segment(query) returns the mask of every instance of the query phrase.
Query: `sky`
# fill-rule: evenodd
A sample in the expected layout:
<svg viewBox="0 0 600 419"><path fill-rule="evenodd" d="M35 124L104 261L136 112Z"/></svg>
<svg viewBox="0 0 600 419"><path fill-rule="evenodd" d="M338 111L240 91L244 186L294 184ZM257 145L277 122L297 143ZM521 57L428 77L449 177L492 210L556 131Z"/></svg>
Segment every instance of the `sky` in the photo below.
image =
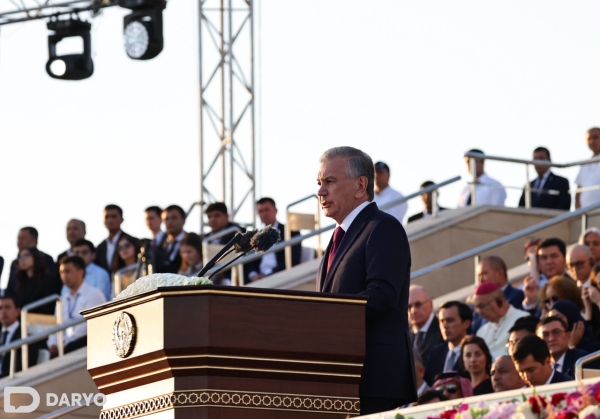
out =
<svg viewBox="0 0 600 419"><path fill-rule="evenodd" d="M256 2L256 77L258 174L256 195L274 197L282 214L287 204L315 192L319 155L330 146L349 145L365 150L375 161L384 161L391 167L391 185L405 194L415 192L424 180L442 181L460 174L464 180L440 190L440 205L454 208L467 174L462 155L469 148L479 148L488 154L529 159L535 146L548 146L555 162L567 162L592 157L585 143L585 130L599 124L600 3L589 0L574 2L547 0L489 2L432 0L427 2L335 0L319 1L260 0ZM151 61L131 61L122 47L122 19L129 11L112 7L92 21L94 76L77 82L53 80L45 72L48 32L43 21L5 26L0 31L0 251L7 264L16 256L16 235L21 226L32 225L40 231L39 248L55 257L68 247L64 232L68 219L79 218L87 222L87 237L98 245L106 236L101 213L105 204L118 203L124 210L123 230L138 237L147 236L142 210L149 205L179 204L186 209L199 198L199 136L197 0L170 0L164 12L165 51ZM523 165L488 161L485 172L509 187L506 206L516 206L526 176ZM196 208L188 220L187 231L198 231L200 214ZM419 199L409 202L409 214L421 211ZM578 169L555 171L573 181Z"/></svg>

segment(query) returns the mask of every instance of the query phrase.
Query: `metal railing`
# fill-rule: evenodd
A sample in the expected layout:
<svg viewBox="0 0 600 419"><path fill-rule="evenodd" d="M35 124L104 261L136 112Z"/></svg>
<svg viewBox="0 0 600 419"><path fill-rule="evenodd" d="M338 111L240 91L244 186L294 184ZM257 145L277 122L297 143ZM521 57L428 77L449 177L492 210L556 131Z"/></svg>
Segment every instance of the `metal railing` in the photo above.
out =
<svg viewBox="0 0 600 419"><path fill-rule="evenodd" d="M587 206L571 212L561 214L555 217L529 227L488 243L433 264L427 267L423 268L411 273L411 280L415 279L440 269L462 261L475 256L477 265L477 257L482 253L500 246L538 231L555 225L559 223L580 217L582 218L582 232L587 228L587 214L592 211L600 208L600 202Z"/></svg>
<svg viewBox="0 0 600 419"><path fill-rule="evenodd" d="M277 243L266 252L254 253L247 255L233 262L229 267L233 267L247 263L262 258L265 254L274 253L283 250L287 246L293 246L300 243L304 240L321 234L334 229L336 225L335 224L331 224L308 233L304 235L297 236L287 241ZM429 186L418 191L398 199L389 202L381 206L380 209L384 210L400 204L427 193L436 191L441 188L460 180L462 176L455 176L455 177L439 183ZM223 265L216 265L211 270L207 272L205 276L210 276L215 270L220 268Z"/></svg>
<svg viewBox="0 0 600 419"><path fill-rule="evenodd" d="M579 382L583 379L583 364L599 359L600 359L600 351L595 352L582 357L577 360L575 364L575 380Z"/></svg>
<svg viewBox="0 0 600 419"><path fill-rule="evenodd" d="M20 317L21 325L21 337L28 337L28 320L27 318L30 310L42 306L55 302L56 322L59 325L63 323L63 314L62 301L60 295L54 294L26 305L22 308ZM28 356L28 344L24 344L22 348L22 368L25 372L29 367ZM64 347L63 332L59 331L57 338L57 345L60 357L64 355Z"/></svg>
<svg viewBox="0 0 600 419"><path fill-rule="evenodd" d="M225 236L232 233L241 233L242 229L236 225L229 227L210 235L202 240L203 260L203 265L205 265L210 261L208 245L215 240ZM231 280L233 285L237 285L239 283L243 283L244 274L242 264L237 268L239 269L232 270L232 276ZM239 265L237 263L233 263L231 267ZM216 266L222 266L221 264ZM213 270L208 272L212 272Z"/></svg>
<svg viewBox="0 0 600 419"><path fill-rule="evenodd" d="M469 158L471 175L473 180L471 183L471 205L476 205L476 168L476 160L489 160L525 164L526 180L524 188L525 192L525 208L531 208L531 195L532 189L530 184L529 169L529 165L534 165L550 167L566 168L585 165L600 162L600 157L567 163L556 163L546 160L531 160L481 154L482 153L466 152L463 157ZM580 188L569 192L576 193L586 190L600 188L600 185L586 188Z"/></svg>

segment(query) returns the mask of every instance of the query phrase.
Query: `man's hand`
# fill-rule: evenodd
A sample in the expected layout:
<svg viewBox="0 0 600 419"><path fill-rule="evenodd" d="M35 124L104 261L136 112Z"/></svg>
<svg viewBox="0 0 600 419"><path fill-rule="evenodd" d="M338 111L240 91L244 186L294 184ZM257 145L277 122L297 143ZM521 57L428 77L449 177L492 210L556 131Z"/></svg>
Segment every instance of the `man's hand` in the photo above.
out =
<svg viewBox="0 0 600 419"><path fill-rule="evenodd" d="M530 276L527 276L524 281L524 285L523 289L525 296L523 303L527 306L531 306L537 304L538 296L538 284L536 280Z"/></svg>
<svg viewBox="0 0 600 419"><path fill-rule="evenodd" d="M267 276L259 273L258 273L254 275L253 274L250 278L249 276L250 281L254 281L259 280L266 277Z"/></svg>
<svg viewBox="0 0 600 419"><path fill-rule="evenodd" d="M58 356L58 347L55 345L53 345L48 348L52 359Z"/></svg>
<svg viewBox="0 0 600 419"><path fill-rule="evenodd" d="M571 332L571 336L569 342L569 348L576 348L577 346L580 342L583 336L585 329L585 325L583 321L579 321L575 323L574 324Z"/></svg>

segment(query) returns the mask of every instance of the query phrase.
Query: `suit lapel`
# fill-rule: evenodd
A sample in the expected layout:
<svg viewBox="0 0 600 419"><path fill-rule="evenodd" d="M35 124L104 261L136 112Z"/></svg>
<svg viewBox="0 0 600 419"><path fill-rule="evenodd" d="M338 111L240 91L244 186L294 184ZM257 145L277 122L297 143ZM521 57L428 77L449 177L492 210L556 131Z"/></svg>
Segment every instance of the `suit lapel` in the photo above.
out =
<svg viewBox="0 0 600 419"><path fill-rule="evenodd" d="M318 284L316 289L321 292L324 292L325 278L326 272L327 262L329 255L330 250L332 245L333 238L332 236L321 261L317 277Z"/></svg>

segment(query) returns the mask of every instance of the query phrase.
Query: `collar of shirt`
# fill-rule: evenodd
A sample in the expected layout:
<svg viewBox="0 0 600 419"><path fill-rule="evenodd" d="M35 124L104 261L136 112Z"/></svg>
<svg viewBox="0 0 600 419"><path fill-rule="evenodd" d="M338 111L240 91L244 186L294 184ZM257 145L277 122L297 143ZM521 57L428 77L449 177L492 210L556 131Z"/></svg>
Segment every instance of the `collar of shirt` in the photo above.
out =
<svg viewBox="0 0 600 419"><path fill-rule="evenodd" d="M347 232L350 227L352 223L360 212L368 205L372 203L369 201L367 201L362 203L352 210L346 217L339 226L345 231L343 232Z"/></svg>
<svg viewBox="0 0 600 419"><path fill-rule="evenodd" d="M503 292L508 288L509 284L508 282L507 284L506 284L501 288Z"/></svg>
<svg viewBox="0 0 600 419"><path fill-rule="evenodd" d="M424 392L427 388L427 384L424 380L423 382L419 388L418 387L417 394L420 394Z"/></svg>
<svg viewBox="0 0 600 419"><path fill-rule="evenodd" d="M556 362L555 364L559 369L560 367L559 372L564 372L562 371L563 369L564 361L566 354L566 350L565 352Z"/></svg>
<svg viewBox="0 0 600 419"><path fill-rule="evenodd" d="M589 287L591 284L591 278L589 278L582 284L581 285L579 281L576 282L579 287Z"/></svg>
<svg viewBox="0 0 600 419"><path fill-rule="evenodd" d="M112 240L109 238L107 238L107 243L112 246L116 246L117 243L119 239L122 234L122 232L120 229L119 232L114 236Z"/></svg>
<svg viewBox="0 0 600 419"><path fill-rule="evenodd" d="M419 332L422 332L427 333L428 330L435 316L433 312L432 312L429 317L426 323L420 328L419 328L415 326L412 327L413 332L415 335Z"/></svg>
<svg viewBox="0 0 600 419"><path fill-rule="evenodd" d="M186 232L182 230L182 232L172 240L167 239L167 242L170 243L174 242L179 243L184 237L186 233Z"/></svg>
<svg viewBox="0 0 600 419"><path fill-rule="evenodd" d="M447 356L446 355L446 360L448 359L451 353L453 353L457 355L460 355L461 347L462 346L458 345L455 347L451 348L450 346L450 342L448 342L448 346L449 350Z"/></svg>
<svg viewBox="0 0 600 419"><path fill-rule="evenodd" d="M160 243L163 237L166 233L162 230L160 230L155 234L153 234L152 241L153 239L156 243Z"/></svg>
<svg viewBox="0 0 600 419"><path fill-rule="evenodd" d="M551 374L545 384L546 385L551 384L551 382L555 372L554 368L552 368L552 370Z"/></svg>
<svg viewBox="0 0 600 419"><path fill-rule="evenodd" d="M1 331L2 333L6 331L8 331L8 334L7 339L9 339L16 331L19 328L20 324L19 320L16 320L15 322L6 328L4 327L2 327Z"/></svg>
<svg viewBox="0 0 600 419"><path fill-rule="evenodd" d="M539 189L543 189L543 187L545 184L548 178L551 173L551 170L547 170L541 178L540 177Z"/></svg>

